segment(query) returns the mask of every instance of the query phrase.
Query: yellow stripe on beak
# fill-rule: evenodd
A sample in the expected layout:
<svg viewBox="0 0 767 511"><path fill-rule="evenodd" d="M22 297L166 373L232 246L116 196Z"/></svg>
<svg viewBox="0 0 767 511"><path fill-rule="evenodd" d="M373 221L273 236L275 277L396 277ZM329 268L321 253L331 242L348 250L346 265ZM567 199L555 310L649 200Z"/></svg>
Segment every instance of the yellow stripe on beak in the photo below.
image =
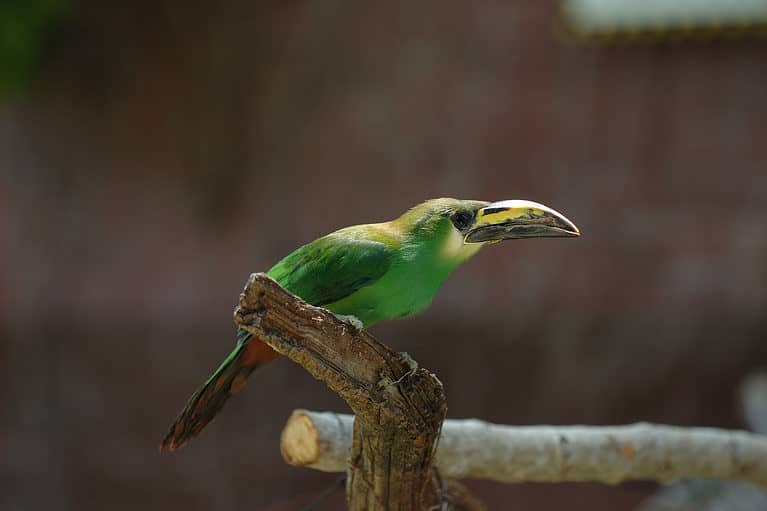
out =
<svg viewBox="0 0 767 511"><path fill-rule="evenodd" d="M477 213L473 224L464 238L467 243L479 243L531 237L570 237L579 236L580 232L573 222L560 213L542 204L524 200L506 200L493 203L481 209Z"/></svg>

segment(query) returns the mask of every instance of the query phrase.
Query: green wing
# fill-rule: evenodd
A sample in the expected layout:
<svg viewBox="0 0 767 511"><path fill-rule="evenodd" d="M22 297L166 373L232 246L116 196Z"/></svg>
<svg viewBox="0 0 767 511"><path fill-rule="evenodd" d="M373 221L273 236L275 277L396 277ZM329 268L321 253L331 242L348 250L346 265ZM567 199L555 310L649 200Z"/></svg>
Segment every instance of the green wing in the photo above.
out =
<svg viewBox="0 0 767 511"><path fill-rule="evenodd" d="M386 273L391 264L393 252L384 242L336 234L331 234L301 247L277 263L267 274L273 278L282 286L312 305L321 306L335 302L350 295L359 289L374 283Z"/></svg>

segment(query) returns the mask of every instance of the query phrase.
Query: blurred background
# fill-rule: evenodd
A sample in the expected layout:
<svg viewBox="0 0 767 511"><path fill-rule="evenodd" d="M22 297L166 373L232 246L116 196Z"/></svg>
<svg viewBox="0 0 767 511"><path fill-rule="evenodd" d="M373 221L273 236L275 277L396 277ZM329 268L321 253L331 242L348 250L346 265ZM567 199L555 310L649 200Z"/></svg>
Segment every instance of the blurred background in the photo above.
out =
<svg viewBox="0 0 767 511"><path fill-rule="evenodd" d="M232 310L249 272L265 270L295 247L342 226L390 219L424 199L441 196L484 199L526 198L546 203L573 218L584 234L579 240L535 240L508 243L480 254L451 277L427 312L415 318L377 325L373 333L437 373L447 390L450 415L514 424L615 424L643 420L685 425L743 427L734 394L747 371L767 365L767 84L767 49L761 32L676 31L596 30L567 20L559 3L485 0L437 2L229 1L192 7L181 1L7 0L0 5L0 424L0 509L18 510L239 509L299 510L336 477L284 465L278 449L278 434L293 408L347 410L343 402L300 368L282 359L260 372L199 439L172 455L158 454L159 440L190 394L233 347ZM521 485L467 482L490 509L631 510L657 489L652 483ZM341 508L340 493L324 509Z"/></svg>

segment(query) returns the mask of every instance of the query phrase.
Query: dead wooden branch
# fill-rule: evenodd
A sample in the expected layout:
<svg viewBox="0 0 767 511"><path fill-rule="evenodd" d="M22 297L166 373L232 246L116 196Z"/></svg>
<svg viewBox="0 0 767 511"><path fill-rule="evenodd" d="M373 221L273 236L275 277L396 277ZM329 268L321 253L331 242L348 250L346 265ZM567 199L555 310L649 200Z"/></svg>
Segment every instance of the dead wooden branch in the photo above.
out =
<svg viewBox="0 0 767 511"><path fill-rule="evenodd" d="M543 426L521 427L496 425L477 420L446 420L436 454L436 463L443 476L457 478L468 477L488 479L509 483L536 481L541 482L594 481L612 484L635 479L652 480L667 483L682 479L697 478L744 481L767 488L767 437L753 433L707 428L684 428L644 423L622 426L603 427L589 426ZM294 412L284 428L281 445L286 462L332 472L343 471L351 441L348 431L352 428L354 417L350 415L300 410Z"/></svg>
<svg viewBox="0 0 767 511"><path fill-rule="evenodd" d="M612 484L631 479L647 479L668 482L692 477L744 481L767 488L767 437L740 431L730 431L707 428L681 428L649 424L609 427L499 426L476 420L444 421L446 406L442 385L434 375L418 366L408 357L394 352L364 331L321 308L311 306L286 291L264 274L251 274L235 313L235 322L327 384L348 403L357 416L301 411L295 412L282 432L281 449L287 462L327 471L348 471L347 500L350 510L398 510L441 509L441 501L432 466L435 459L444 477L477 477L506 482L543 481L598 481ZM458 484L451 480L445 485L452 509L476 510L483 507Z"/></svg>
<svg viewBox="0 0 767 511"><path fill-rule="evenodd" d="M280 353L302 366L315 377L323 381L346 401L357 416L347 453L348 467L347 502L351 510L419 510L441 505L432 465L435 447L446 411L446 402L441 383L432 373L416 365L409 357L396 353L364 331L339 319L324 309L311 306L289 293L264 274L252 274L248 280L235 313L235 322Z"/></svg>

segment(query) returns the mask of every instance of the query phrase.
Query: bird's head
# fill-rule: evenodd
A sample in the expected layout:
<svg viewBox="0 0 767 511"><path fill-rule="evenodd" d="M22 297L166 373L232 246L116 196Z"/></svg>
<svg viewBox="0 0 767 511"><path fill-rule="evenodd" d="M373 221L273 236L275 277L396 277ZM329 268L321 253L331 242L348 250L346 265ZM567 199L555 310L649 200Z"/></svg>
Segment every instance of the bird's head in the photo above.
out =
<svg viewBox="0 0 767 511"><path fill-rule="evenodd" d="M555 210L542 204L525 200L506 200L494 202L442 198L427 201L413 208L398 220L407 224L412 235L444 237L443 246L446 254L462 259L470 257L483 245L513 239L545 237L577 237L581 233L574 223Z"/></svg>

